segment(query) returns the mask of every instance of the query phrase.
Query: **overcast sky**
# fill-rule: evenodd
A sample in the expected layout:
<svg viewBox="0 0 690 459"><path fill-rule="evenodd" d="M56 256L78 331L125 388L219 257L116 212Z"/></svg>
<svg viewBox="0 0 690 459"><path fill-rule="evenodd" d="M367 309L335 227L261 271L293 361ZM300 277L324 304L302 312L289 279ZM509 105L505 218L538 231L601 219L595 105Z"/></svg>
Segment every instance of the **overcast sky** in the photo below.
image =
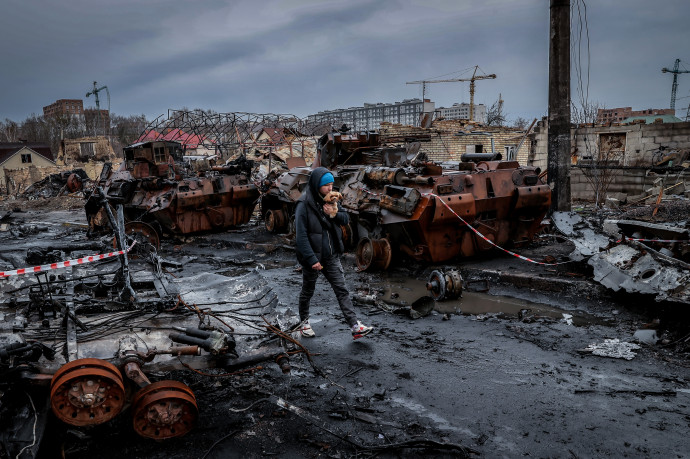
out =
<svg viewBox="0 0 690 459"><path fill-rule="evenodd" d="M58 99L81 98L87 108L95 105L94 97L84 97L95 81L109 88L111 112L121 115L143 114L152 119L171 108L199 108L225 112L288 113L302 117L323 110L356 106L368 102L392 102L422 96L419 85L406 85L407 81L438 78L468 78L476 64L486 74L496 73L497 79L476 82L475 103L492 104L501 93L508 119L541 117L547 113L549 0L349 0L345 1L273 0L4 0L0 20L2 68L0 75L0 117L20 121ZM690 70L690 3L686 0L585 0L590 42L589 101L608 107L669 108L673 75L661 73L661 67L672 67L676 58ZM438 107L469 101L469 83L441 83L429 85L428 95ZM683 119L690 101L690 74L680 75L676 109ZM583 42L583 65L588 61ZM108 108L102 92L101 108Z"/></svg>

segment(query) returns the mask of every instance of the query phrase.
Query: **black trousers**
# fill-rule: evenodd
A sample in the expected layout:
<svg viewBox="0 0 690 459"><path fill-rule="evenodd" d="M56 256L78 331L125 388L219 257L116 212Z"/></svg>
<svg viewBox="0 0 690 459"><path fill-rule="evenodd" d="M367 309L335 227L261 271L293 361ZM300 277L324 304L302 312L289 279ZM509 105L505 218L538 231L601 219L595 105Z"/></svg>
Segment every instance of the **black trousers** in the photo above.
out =
<svg viewBox="0 0 690 459"><path fill-rule="evenodd" d="M336 296L339 305L347 323L351 327L357 323L357 318L355 314L349 292L345 286L344 271L339 256L333 256L321 261L323 269L320 271L329 282ZM309 318L310 301L314 293L319 271L306 267L302 268L303 279L302 288L299 297L299 308L300 320L303 321Z"/></svg>

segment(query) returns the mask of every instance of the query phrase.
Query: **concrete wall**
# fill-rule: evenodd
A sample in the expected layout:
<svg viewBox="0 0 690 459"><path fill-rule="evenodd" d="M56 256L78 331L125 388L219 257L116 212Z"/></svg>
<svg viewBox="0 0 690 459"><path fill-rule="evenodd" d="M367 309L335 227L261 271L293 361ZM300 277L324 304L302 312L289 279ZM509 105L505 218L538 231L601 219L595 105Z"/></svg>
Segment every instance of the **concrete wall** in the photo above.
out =
<svg viewBox="0 0 690 459"><path fill-rule="evenodd" d="M679 160L690 158L690 122L676 123L640 124L609 126L576 126L571 131L572 152L571 175L572 198L576 200L594 200L594 190L586 176L588 172L584 167L592 158L596 159L607 154L606 149L600 151L601 140L615 136L624 139L625 144L620 155L611 155L609 159L613 167L606 171L613 177L607 193L625 193L629 195L640 195L654 186L661 183L666 187L684 180L690 185L690 173L671 168L666 174L662 168L656 168L652 171L653 161L661 156L654 156L664 146L663 155L675 151L678 158L673 165L680 165ZM548 144L548 129L546 119L541 119L530 136L530 147L527 163L539 167L543 170L547 170ZM683 189L677 187L676 192Z"/></svg>
<svg viewBox="0 0 690 459"><path fill-rule="evenodd" d="M626 194L628 200L646 195L650 195L654 201L658 198L659 186L666 188L681 182L681 184L665 192L665 195L672 194L681 194L686 190L690 190L690 173L687 169L683 172L670 171L666 173L656 173L638 169L626 170L611 170L614 178L605 193L610 197L620 193ZM587 170L576 167L572 167L571 172L571 195L573 200L588 201L595 201L594 188L591 182L586 175Z"/></svg>
<svg viewBox="0 0 690 459"><path fill-rule="evenodd" d="M92 180L97 179L105 162L111 162L116 170L122 161L122 157L115 154L108 138L100 136L75 139L70 139L62 141L56 162L52 162L33 152L31 164L21 162L21 154L31 152L31 150L22 149L3 164L0 169L0 193L13 194L20 193L33 183L41 180L49 175L76 169L83 169ZM88 157L83 155L81 147L82 142L94 143L94 155Z"/></svg>
<svg viewBox="0 0 690 459"><path fill-rule="evenodd" d="M51 174L59 173L62 168L58 166L53 165L45 167L39 167L33 166L16 169L4 169L2 176L4 183L3 188L7 194L17 194L23 192L27 187Z"/></svg>
<svg viewBox="0 0 690 459"><path fill-rule="evenodd" d="M23 192L27 187L34 183L43 179L49 175L80 168L84 170L90 179L96 180L100 175L104 162L100 161L90 161L86 163L75 165L64 165L60 166L52 164L48 166L39 167L33 166L15 169L4 169L0 170L0 193L11 194L15 194ZM120 167L121 159L112 163L115 170Z"/></svg>
<svg viewBox="0 0 690 459"><path fill-rule="evenodd" d="M434 122L430 128L426 128L381 122L380 132L382 141L388 136L412 136L422 134L430 135L431 141L421 143L421 151L427 154L430 159L436 161L459 161L461 157L466 151L467 146L483 145L483 152L491 152L491 139L493 138L495 151L502 154L505 160L504 147L508 145L517 146L524 134L524 130L502 127L491 127L454 120L442 120ZM517 154L517 159L522 165L526 165L529 153L529 143L526 139ZM457 135L460 131L464 132L479 131L492 134L488 135L471 134L467 135Z"/></svg>

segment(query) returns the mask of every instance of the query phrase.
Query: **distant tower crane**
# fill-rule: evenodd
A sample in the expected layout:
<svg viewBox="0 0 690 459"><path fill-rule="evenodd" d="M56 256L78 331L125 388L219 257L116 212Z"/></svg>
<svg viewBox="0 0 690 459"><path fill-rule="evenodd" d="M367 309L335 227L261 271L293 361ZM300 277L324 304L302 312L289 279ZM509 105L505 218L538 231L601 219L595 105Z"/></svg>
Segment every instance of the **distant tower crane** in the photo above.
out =
<svg viewBox="0 0 690 459"><path fill-rule="evenodd" d="M107 95L108 107L108 116L109 118L110 106L110 96L109 92L108 87L104 85L99 88L95 80L93 83L93 90L86 93L86 98L93 94L95 98L96 108L99 118L102 116L100 108L99 96L98 93L104 89ZM105 120L103 120L104 128L105 132Z"/></svg>
<svg viewBox="0 0 690 459"><path fill-rule="evenodd" d="M469 115L470 121L473 121L474 111L474 104L475 82L476 80L489 79L495 79L496 75L494 74L477 76L476 73L479 66L475 66L472 77L468 79L454 79L432 80L423 80L408 82L405 84L422 84L423 92L423 99L425 98L426 90L426 85L429 83L462 82L469 81L470 83L470 106Z"/></svg>
<svg viewBox="0 0 690 459"><path fill-rule="evenodd" d="M676 59L673 70L664 67L662 70L663 73L673 73L673 80L672 87L670 108L675 110L675 106L676 96L678 84L677 77L678 79L678 74L685 73L690 73L690 70L679 70L680 59Z"/></svg>

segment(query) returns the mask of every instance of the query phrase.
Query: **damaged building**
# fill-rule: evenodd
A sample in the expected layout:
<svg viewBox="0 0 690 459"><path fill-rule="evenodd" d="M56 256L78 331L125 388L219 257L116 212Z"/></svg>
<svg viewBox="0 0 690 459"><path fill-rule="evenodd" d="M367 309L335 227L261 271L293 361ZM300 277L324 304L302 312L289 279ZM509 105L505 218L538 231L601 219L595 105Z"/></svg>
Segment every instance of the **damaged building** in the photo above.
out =
<svg viewBox="0 0 690 459"><path fill-rule="evenodd" d="M21 142L17 143L0 143L0 191L4 194L14 194L22 191L35 182L40 180L49 174L57 171L57 165L50 147L47 143L34 143Z"/></svg>
<svg viewBox="0 0 690 459"><path fill-rule="evenodd" d="M525 141L525 130L507 127L488 126L464 120L435 120L428 128L382 122L380 128L381 141L388 143L393 143L397 140L402 141L407 137L412 138L427 137L421 144L421 151L434 161L459 161L461 156L466 153L499 153L502 159L518 161L522 165L528 165L529 142ZM544 166L537 165L544 170Z"/></svg>
<svg viewBox="0 0 690 459"><path fill-rule="evenodd" d="M598 200L603 204L608 194L619 201L649 195L656 199L661 189L672 187L664 193L682 195L685 190L685 183L690 181L689 159L690 149L690 122L676 122L672 123L654 122L650 124L635 121L626 124L610 123L599 125L575 125L571 128L572 162L570 171L572 196L573 200L592 201ZM547 165L548 123L544 117L529 136L529 154L526 160L527 164L545 169Z"/></svg>

